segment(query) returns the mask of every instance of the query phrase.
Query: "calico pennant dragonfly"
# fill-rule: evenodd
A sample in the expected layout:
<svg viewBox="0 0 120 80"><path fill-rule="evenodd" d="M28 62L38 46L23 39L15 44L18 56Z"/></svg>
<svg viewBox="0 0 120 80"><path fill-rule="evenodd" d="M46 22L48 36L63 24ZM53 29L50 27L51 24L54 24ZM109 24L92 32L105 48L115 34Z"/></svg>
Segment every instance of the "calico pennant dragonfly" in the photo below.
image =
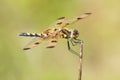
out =
<svg viewBox="0 0 120 80"><path fill-rule="evenodd" d="M79 34L78 30L74 29L70 30L71 29L65 28L72 24L82 19L87 17L88 16L92 14L90 13L85 13L82 15L77 17L70 20L66 20L66 19L67 18L63 17L58 18L56 22L54 22L56 23L51 26L55 28L49 28L45 30L41 33L40 34L36 33L29 33L23 32L19 34L19 36L32 37L33 37L33 40L29 43L27 44L25 48L22 49L24 50L28 50L35 47L40 44L44 41L48 41L46 40L50 41L50 44L45 47L48 48L53 48L57 45L58 41L58 39L66 39L67 41L68 50L77 55L78 55L78 53L71 49L70 44L70 43L74 46L77 44L81 43L81 41L82 40L78 39Z"/></svg>

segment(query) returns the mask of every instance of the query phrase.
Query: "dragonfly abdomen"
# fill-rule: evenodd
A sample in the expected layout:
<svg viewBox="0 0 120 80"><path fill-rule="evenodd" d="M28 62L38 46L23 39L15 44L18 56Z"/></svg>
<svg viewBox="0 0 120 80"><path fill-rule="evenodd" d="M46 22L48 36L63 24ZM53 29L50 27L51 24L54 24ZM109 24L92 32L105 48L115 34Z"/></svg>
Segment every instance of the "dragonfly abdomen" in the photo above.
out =
<svg viewBox="0 0 120 80"><path fill-rule="evenodd" d="M20 33L19 36L32 37L41 37L42 35L43 34L32 33L28 33L22 32L24 33Z"/></svg>

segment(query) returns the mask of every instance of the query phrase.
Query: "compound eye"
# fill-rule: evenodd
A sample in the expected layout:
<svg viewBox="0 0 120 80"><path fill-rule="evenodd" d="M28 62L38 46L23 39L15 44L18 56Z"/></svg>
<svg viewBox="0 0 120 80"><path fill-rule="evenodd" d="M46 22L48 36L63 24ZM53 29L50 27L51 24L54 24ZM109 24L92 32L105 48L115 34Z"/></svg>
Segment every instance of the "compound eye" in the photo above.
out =
<svg viewBox="0 0 120 80"><path fill-rule="evenodd" d="M78 35L79 35L79 34L78 30L74 29L73 31L73 35L76 35L74 36Z"/></svg>

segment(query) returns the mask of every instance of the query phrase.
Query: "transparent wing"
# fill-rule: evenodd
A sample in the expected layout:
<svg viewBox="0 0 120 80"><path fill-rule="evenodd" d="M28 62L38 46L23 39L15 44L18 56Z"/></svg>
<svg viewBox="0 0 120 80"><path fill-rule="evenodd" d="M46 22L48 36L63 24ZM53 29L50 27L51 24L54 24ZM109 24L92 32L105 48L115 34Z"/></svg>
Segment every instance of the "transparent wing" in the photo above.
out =
<svg viewBox="0 0 120 80"><path fill-rule="evenodd" d="M63 28L75 23L78 21L87 17L92 14L90 13L85 13L82 15L77 17L70 20L66 20L60 27L62 27Z"/></svg>
<svg viewBox="0 0 120 80"><path fill-rule="evenodd" d="M54 35L55 31L56 28L57 30L57 27L62 25L65 20L66 20L65 17L61 17L57 19L57 21L49 26L48 29L45 30L41 33L43 34L49 36L47 37ZM24 50L28 50L35 47L41 43L43 40L44 42L44 39L40 37L35 37L37 38L33 38L33 40L25 46L26 47L22 49ZM48 45L47 48L49 48L55 46L57 43L57 41L53 40L52 39L50 43L52 43ZM52 28L53 27L55 28Z"/></svg>
<svg viewBox="0 0 120 80"><path fill-rule="evenodd" d="M33 37L32 41L27 44L23 49L24 50L28 50L35 47L40 44L43 40L42 38L38 37L34 38Z"/></svg>
<svg viewBox="0 0 120 80"><path fill-rule="evenodd" d="M43 33L45 33L45 34L54 32L54 30L59 28L63 25L66 20L66 18L65 17L61 17L56 20L58 21L56 21L50 25L49 25L47 29L43 30L42 34Z"/></svg>
<svg viewBox="0 0 120 80"><path fill-rule="evenodd" d="M66 21L66 17L61 17L59 18L58 18L56 22L53 24L51 24L55 27L59 27Z"/></svg>

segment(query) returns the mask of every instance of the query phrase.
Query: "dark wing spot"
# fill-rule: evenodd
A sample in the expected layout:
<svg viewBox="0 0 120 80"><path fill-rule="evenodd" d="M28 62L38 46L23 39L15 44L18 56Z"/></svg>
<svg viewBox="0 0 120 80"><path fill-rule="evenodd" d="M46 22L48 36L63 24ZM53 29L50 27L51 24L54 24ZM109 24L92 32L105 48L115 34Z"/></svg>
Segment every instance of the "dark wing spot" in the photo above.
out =
<svg viewBox="0 0 120 80"><path fill-rule="evenodd" d="M59 18L57 19L59 20L64 19L66 17L61 17Z"/></svg>
<svg viewBox="0 0 120 80"><path fill-rule="evenodd" d="M86 13L84 14L90 15L93 13Z"/></svg>
<svg viewBox="0 0 120 80"><path fill-rule="evenodd" d="M54 48L56 46L48 46L45 48Z"/></svg>
<svg viewBox="0 0 120 80"><path fill-rule="evenodd" d="M61 22L56 23L59 25L63 23Z"/></svg>
<svg viewBox="0 0 120 80"><path fill-rule="evenodd" d="M23 50L29 50L31 48L23 48Z"/></svg>
<svg viewBox="0 0 120 80"><path fill-rule="evenodd" d="M54 31L59 30L55 28Z"/></svg>
<svg viewBox="0 0 120 80"><path fill-rule="evenodd" d="M57 43L57 41L55 40L50 41L53 43Z"/></svg>
<svg viewBox="0 0 120 80"><path fill-rule="evenodd" d="M69 25L71 23L66 23L66 25Z"/></svg>
<svg viewBox="0 0 120 80"><path fill-rule="evenodd" d="M79 17L78 16L77 20L83 19Z"/></svg>
<svg viewBox="0 0 120 80"><path fill-rule="evenodd" d="M37 45L41 43L37 42L34 44Z"/></svg>

